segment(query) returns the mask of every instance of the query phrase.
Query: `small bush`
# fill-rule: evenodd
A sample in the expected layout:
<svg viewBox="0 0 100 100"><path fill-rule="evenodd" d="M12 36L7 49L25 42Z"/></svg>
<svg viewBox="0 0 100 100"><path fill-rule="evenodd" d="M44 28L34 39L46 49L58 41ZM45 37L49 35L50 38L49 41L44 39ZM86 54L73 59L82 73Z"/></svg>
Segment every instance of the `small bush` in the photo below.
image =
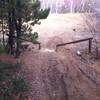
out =
<svg viewBox="0 0 100 100"><path fill-rule="evenodd" d="M16 91L25 92L23 91L27 90L27 84L24 78L20 76L16 76L18 77L14 77L11 81L12 85Z"/></svg>
<svg viewBox="0 0 100 100"><path fill-rule="evenodd" d="M2 53L6 53L5 47L4 46L0 44L0 55Z"/></svg>
<svg viewBox="0 0 100 100"><path fill-rule="evenodd" d="M4 96L0 96L0 100L6 100L8 99Z"/></svg>
<svg viewBox="0 0 100 100"><path fill-rule="evenodd" d="M11 86L7 87L3 87L3 89L1 86L0 91L0 93L3 95L7 95L7 96L12 94L16 92L16 90Z"/></svg>
<svg viewBox="0 0 100 100"><path fill-rule="evenodd" d="M8 61L0 61L0 100L15 100L16 96L19 94L18 100L22 100L20 99L23 94L27 89L27 82L26 81L21 75L17 74L15 69L19 68L20 66L21 68L21 65L17 63L13 63Z"/></svg>
<svg viewBox="0 0 100 100"><path fill-rule="evenodd" d="M11 97L16 96L18 94L22 95L24 91L25 92L27 89L27 84L24 78L23 77L15 76L14 78L10 78L7 82L7 79L6 81L2 80L4 81L0 81L0 98L1 96L0 100L13 100L9 98L13 98Z"/></svg>
<svg viewBox="0 0 100 100"><path fill-rule="evenodd" d="M0 73L0 81L7 81L12 77L6 73Z"/></svg>
<svg viewBox="0 0 100 100"><path fill-rule="evenodd" d="M38 33L37 32L33 32L35 33L31 35L31 42L33 43L37 42L38 38Z"/></svg>
<svg viewBox="0 0 100 100"><path fill-rule="evenodd" d="M21 65L18 63L13 63L9 61L0 61L0 70L7 69L15 68L19 68Z"/></svg>

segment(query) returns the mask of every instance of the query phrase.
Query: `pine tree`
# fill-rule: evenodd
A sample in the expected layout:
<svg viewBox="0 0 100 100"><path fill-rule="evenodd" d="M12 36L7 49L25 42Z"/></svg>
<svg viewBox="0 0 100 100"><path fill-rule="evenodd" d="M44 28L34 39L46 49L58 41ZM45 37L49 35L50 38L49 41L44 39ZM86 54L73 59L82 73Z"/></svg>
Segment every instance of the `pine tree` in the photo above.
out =
<svg viewBox="0 0 100 100"><path fill-rule="evenodd" d="M37 24L38 23L40 19L44 19L47 18L50 9L46 9L42 10L40 7L40 2L37 0L0 0L0 5L2 1L2 9L4 9L4 12L6 16L3 16L7 18L6 20L8 21L8 27L9 31L8 38L9 36L8 43L9 51L12 55L14 53L13 46L14 48L14 44L16 44L16 57L20 56L19 55L19 50L20 46L19 44L21 33L22 27L22 23L25 22L30 21L28 20L33 20L33 25ZM16 41L13 40L17 39L16 40Z"/></svg>

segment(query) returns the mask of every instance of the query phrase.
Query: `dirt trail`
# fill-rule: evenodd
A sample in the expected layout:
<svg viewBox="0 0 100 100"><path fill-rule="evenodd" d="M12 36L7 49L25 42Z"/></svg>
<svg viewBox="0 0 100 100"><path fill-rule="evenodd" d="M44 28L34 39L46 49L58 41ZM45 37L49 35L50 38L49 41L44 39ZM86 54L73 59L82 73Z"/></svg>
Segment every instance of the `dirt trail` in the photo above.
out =
<svg viewBox="0 0 100 100"><path fill-rule="evenodd" d="M90 79L81 72L79 68L80 64L80 62L75 60L76 59L73 54L69 51L65 51L67 55L59 54L55 52L51 52L43 50L39 50L41 51L31 51L27 53L25 53L22 57L23 61L22 59L23 66L22 71L26 76L30 83L30 88L29 100L100 100L100 93L99 89L100 84L98 82L98 85L90 80ZM98 75L99 76L100 78L100 75Z"/></svg>
<svg viewBox="0 0 100 100"><path fill-rule="evenodd" d="M23 65L23 70L25 73L27 77L30 81L31 85L31 95L32 100L68 100L67 92L65 83L63 79L64 76L67 76L67 70L62 60L60 60L56 53L43 52L41 51L39 52L31 52L27 54L29 55L25 55L24 54L24 58L26 56L23 63L25 64L25 66Z"/></svg>

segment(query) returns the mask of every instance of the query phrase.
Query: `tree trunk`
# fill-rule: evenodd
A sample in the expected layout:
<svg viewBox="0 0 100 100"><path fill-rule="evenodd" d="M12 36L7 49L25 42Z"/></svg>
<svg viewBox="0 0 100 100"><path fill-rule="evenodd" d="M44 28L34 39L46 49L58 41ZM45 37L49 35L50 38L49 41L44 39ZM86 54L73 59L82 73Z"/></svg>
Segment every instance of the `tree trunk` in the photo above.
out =
<svg viewBox="0 0 100 100"><path fill-rule="evenodd" d="M12 17L11 11L9 11L8 16L9 14L8 18L9 17L8 21L9 31L8 39L8 43L9 49L8 47L8 52L12 54L14 53L13 48L14 42L13 38L14 32L14 27Z"/></svg>
<svg viewBox="0 0 100 100"><path fill-rule="evenodd" d="M20 40L19 39L21 35L21 30L22 22L21 18L16 17L15 10L13 9L12 11L13 23L15 27L16 35L16 46L15 50L16 48L15 52L15 56L17 59L20 54Z"/></svg>
<svg viewBox="0 0 100 100"><path fill-rule="evenodd" d="M3 46L5 46L5 42L4 35L4 28L3 21L3 17L2 19L2 33L3 37L2 38L3 42L2 40Z"/></svg>
<svg viewBox="0 0 100 100"><path fill-rule="evenodd" d="M73 5L73 0L70 0L70 13L73 13L74 12Z"/></svg>
<svg viewBox="0 0 100 100"><path fill-rule="evenodd" d="M20 43L19 39L21 35L21 30L22 22L21 18L18 18L18 22L16 22L16 37L17 35L16 44L17 44L16 51L16 56L17 58L20 54Z"/></svg>

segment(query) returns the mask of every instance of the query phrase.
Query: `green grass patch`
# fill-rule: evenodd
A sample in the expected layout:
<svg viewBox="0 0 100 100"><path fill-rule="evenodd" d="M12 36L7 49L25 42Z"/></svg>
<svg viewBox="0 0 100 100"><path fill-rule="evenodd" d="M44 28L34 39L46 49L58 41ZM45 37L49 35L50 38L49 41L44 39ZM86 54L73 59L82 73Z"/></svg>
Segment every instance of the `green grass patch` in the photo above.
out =
<svg viewBox="0 0 100 100"><path fill-rule="evenodd" d="M20 71L21 65L22 64L17 63L13 63L9 61L0 61L0 100L15 100L14 97L15 99L16 95L20 94L19 99L17 100L22 100L21 97L25 91L26 92L28 90L27 86L28 86L27 82L23 76L18 74L19 69ZM15 71L16 69L17 71L17 72Z"/></svg>
<svg viewBox="0 0 100 100"><path fill-rule="evenodd" d="M22 66L18 63L13 63L9 61L0 61L0 70L6 69L19 68Z"/></svg>

